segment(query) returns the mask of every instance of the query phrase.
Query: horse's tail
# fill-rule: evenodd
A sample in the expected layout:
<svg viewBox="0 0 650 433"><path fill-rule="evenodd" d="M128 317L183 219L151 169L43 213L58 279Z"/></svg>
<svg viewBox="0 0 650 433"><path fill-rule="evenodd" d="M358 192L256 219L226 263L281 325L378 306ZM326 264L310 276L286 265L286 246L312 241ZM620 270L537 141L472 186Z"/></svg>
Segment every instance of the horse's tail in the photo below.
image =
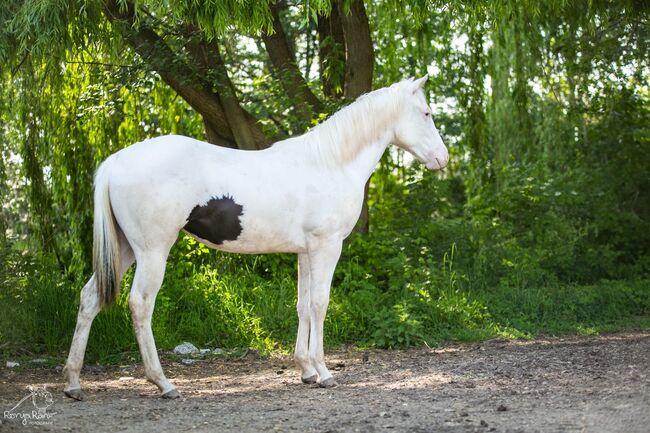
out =
<svg viewBox="0 0 650 433"><path fill-rule="evenodd" d="M97 291L101 307L112 303L119 293L120 279L120 251L116 221L113 214L109 193L109 185L110 169L116 157L111 156L100 165L96 173L94 183L94 205L93 264Z"/></svg>

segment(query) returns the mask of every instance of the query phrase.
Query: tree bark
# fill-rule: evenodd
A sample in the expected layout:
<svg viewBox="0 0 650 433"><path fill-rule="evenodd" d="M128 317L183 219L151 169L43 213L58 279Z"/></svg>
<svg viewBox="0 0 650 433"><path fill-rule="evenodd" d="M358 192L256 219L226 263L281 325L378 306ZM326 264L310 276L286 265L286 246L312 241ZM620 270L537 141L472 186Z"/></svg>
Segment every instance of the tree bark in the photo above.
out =
<svg viewBox="0 0 650 433"><path fill-rule="evenodd" d="M363 0L352 0L350 4L350 9L346 10L345 6L339 2L339 9L345 41L346 55L345 81L344 96L349 99L353 99L371 90L374 64L374 53L368 20L364 5Z"/></svg>
<svg viewBox="0 0 650 433"><path fill-rule="evenodd" d="M239 149L254 150L267 147L268 143L260 125L252 116L241 107L236 91L222 58L217 39L210 42L195 38L198 32L193 31L187 46L188 50L201 69L202 74L207 77L219 90L217 95L224 111L225 117Z"/></svg>
<svg viewBox="0 0 650 433"><path fill-rule="evenodd" d="M319 59L320 75L324 96L331 98L341 98L343 93L345 70L345 40L339 11L338 1L333 0L331 14L328 16L319 15L318 19L318 25L317 29L319 40Z"/></svg>
<svg viewBox="0 0 650 433"><path fill-rule="evenodd" d="M346 58L344 94L346 99L354 99L371 90L374 64L374 53L368 20L364 5L363 0L351 0L350 9L346 10L345 6L341 3L338 4L342 27L345 40L345 46ZM365 233L369 232L369 211L367 202L370 179L365 186L363 207L355 231Z"/></svg>
<svg viewBox="0 0 650 433"><path fill-rule="evenodd" d="M288 95L294 104L294 110L297 115L306 126L309 126L315 114L321 112L322 108L322 104L310 89L305 79L301 73L296 63L294 54L290 49L285 31L280 20L279 11L279 7L277 3L271 3L269 6L272 16L273 22L273 33L262 32L262 37L265 47L277 76Z"/></svg>

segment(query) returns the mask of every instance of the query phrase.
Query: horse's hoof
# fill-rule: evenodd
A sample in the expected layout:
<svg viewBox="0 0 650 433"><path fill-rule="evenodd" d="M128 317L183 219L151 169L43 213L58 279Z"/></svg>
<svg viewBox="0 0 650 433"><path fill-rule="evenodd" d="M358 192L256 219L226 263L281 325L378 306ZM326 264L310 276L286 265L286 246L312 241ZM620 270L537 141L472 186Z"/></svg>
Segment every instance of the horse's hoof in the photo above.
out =
<svg viewBox="0 0 650 433"><path fill-rule="evenodd" d="M85 396L81 389L79 388L74 388L76 389L64 390L64 394L68 397L78 401L83 401L85 400Z"/></svg>
<svg viewBox="0 0 650 433"><path fill-rule="evenodd" d="M301 378L301 381L306 384L315 384L317 381L317 374L315 374L311 376L306 378Z"/></svg>
<svg viewBox="0 0 650 433"><path fill-rule="evenodd" d="M320 382L319 381L319 386L323 388L328 388L336 386L337 384L334 378L332 377L329 378L324 380Z"/></svg>
<svg viewBox="0 0 650 433"><path fill-rule="evenodd" d="M176 399L180 397L180 394L175 388L163 394L162 395L161 397L165 399Z"/></svg>

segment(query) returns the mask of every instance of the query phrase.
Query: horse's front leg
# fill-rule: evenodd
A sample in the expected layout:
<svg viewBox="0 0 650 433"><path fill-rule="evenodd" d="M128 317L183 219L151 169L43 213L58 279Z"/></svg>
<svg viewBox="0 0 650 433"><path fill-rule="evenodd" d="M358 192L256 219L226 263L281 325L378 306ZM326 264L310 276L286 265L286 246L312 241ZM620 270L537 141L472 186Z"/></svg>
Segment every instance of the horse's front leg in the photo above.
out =
<svg viewBox="0 0 650 433"><path fill-rule="evenodd" d="M335 386L336 382L327 368L324 361L323 337L324 323L329 302L330 290L333 274L341 253L342 244L341 240L332 240L316 250L309 253L310 283L310 324L309 357L319 376L319 385L323 387Z"/></svg>
<svg viewBox="0 0 650 433"><path fill-rule="evenodd" d="M294 360L301 370L301 379L303 383L311 384L316 383L318 376L317 372L311 362L309 354L310 313L310 274L309 255L304 253L298 255L298 290L297 311L299 320L296 344L294 356Z"/></svg>

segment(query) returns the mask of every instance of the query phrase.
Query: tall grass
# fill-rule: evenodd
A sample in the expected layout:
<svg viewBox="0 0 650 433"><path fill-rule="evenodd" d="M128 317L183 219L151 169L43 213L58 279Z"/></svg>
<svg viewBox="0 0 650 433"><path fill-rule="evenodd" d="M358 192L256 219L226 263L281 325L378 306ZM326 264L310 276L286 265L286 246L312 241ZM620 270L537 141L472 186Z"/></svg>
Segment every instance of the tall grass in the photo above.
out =
<svg viewBox="0 0 650 433"><path fill-rule="evenodd" d="M650 327L650 280L601 281L587 285L553 283L542 286L505 283L489 287L473 283L476 279L454 267L453 257L459 253L453 247L440 259L418 260L398 252L386 250L385 269L373 271L358 253L358 243L373 242L364 238L348 244L336 274L326 325L326 343L330 346L353 344L360 346L397 347L426 344L435 345L445 341L472 341L500 337L506 338L613 331L624 327ZM166 351L185 340L200 346L229 348L250 347L266 351L276 349L289 351L294 341L297 324L296 311L295 268L293 256L263 257L227 255L214 252L201 253L199 261L194 255L202 246L183 238L176 247L168 264L166 279L156 301L153 328L158 347ZM4 358L29 352L64 357L74 331L79 291L85 282L82 278L70 279L53 272L53 263L18 263L9 261L9 272L23 266L23 273L4 275L0 297L0 325ZM125 356L137 356L137 345L133 335L128 305L128 288L132 276L130 272L123 281L125 287L116 303L100 313L93 324L87 354L88 362L117 362ZM524 276L512 277L517 282Z"/></svg>

